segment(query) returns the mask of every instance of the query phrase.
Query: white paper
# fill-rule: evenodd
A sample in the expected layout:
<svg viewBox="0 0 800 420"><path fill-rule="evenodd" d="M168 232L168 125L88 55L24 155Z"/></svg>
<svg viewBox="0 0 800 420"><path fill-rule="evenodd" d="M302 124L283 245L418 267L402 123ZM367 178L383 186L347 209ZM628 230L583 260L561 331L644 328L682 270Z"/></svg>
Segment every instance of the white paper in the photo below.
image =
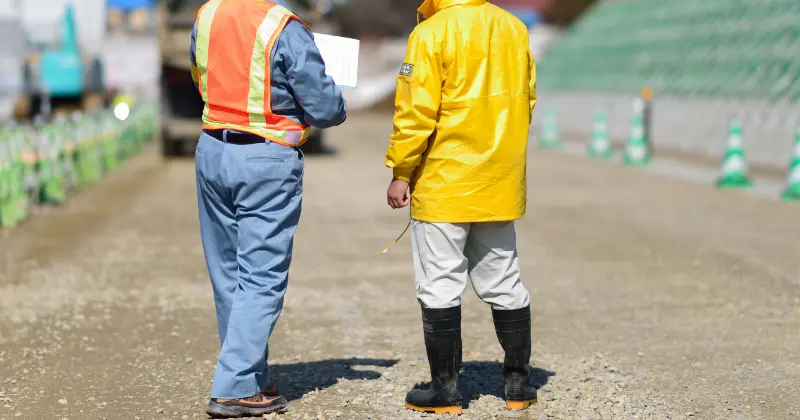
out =
<svg viewBox="0 0 800 420"><path fill-rule="evenodd" d="M348 88L355 88L358 84L358 68L360 40L324 34L314 33L315 42L325 63L327 75L331 76L336 84L341 87Z"/></svg>

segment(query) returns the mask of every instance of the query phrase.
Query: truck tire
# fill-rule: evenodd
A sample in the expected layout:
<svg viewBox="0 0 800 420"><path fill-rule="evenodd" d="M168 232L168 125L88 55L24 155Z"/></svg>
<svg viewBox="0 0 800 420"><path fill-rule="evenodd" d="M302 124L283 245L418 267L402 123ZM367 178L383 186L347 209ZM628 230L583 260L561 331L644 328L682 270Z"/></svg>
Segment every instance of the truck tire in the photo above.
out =
<svg viewBox="0 0 800 420"><path fill-rule="evenodd" d="M36 71L29 61L25 61L23 65L23 94L15 104L15 118L19 120L32 120L34 116L40 112L41 100L38 94L38 84L36 78Z"/></svg>
<svg viewBox="0 0 800 420"><path fill-rule="evenodd" d="M26 121L32 118L33 113L32 100L28 95L22 95L17 98L14 105L14 111L13 115L15 120Z"/></svg>
<svg viewBox="0 0 800 420"><path fill-rule="evenodd" d="M166 128L161 128L161 152L163 157L167 158L178 157L183 154L183 143L180 139L176 139L170 136Z"/></svg>
<svg viewBox="0 0 800 420"><path fill-rule="evenodd" d="M24 88L26 92L39 92L40 89L38 77L38 68L34 66L31 62L26 60L23 65L23 78Z"/></svg>

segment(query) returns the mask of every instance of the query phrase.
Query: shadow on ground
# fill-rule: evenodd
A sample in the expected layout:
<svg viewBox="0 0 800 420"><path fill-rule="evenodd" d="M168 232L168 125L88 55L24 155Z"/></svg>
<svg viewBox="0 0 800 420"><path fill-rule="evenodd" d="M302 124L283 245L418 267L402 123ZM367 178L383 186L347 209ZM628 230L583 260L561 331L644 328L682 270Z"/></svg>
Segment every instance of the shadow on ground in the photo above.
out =
<svg viewBox="0 0 800 420"><path fill-rule="evenodd" d="M472 396L479 395L490 395L502 398L504 397L504 381L502 363L498 362L476 361L465 362L460 377L460 384L462 395L467 399L471 399ZM548 383L550 377L555 375L555 373L541 368L531 367L530 370L529 383L534 387L538 389Z"/></svg>
<svg viewBox="0 0 800 420"><path fill-rule="evenodd" d="M471 400L483 395L489 395L504 399L504 380L503 376L502 363L498 362L478 361L472 361L470 362L465 362L461 371L459 382L461 392L464 399L463 402L464 407L468 408ZM538 389L548 383L550 377L557 374L554 372L539 368L531 367L530 370L529 382L534 388ZM418 383L414 388L424 388L430 385L430 382Z"/></svg>
<svg viewBox="0 0 800 420"><path fill-rule="evenodd" d="M351 359L335 359L287 364L270 364L270 377L278 386L282 395L290 401L298 399L307 393L316 389L322 390L336 384L340 379L355 380L374 380L380 377L381 373L371 370L357 370L353 367L361 366L387 368L396 364L399 360L381 359L363 359L353 358Z"/></svg>

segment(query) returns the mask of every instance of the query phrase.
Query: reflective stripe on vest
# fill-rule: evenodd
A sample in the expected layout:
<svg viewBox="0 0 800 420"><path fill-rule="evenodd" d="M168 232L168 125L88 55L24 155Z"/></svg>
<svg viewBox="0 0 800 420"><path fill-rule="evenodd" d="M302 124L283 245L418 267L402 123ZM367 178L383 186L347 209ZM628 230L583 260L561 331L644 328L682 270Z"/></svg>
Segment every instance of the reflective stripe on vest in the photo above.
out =
<svg viewBox="0 0 800 420"><path fill-rule="evenodd" d="M211 0L200 9L197 20L196 53L199 91L205 103L203 114L203 127L209 129L233 129L252 133L288 146L299 146L304 143L310 131L309 127L295 122L288 118L273 114L271 109L270 86L271 53L275 42L287 23L292 19L300 20L286 8L268 1L240 0Z"/></svg>

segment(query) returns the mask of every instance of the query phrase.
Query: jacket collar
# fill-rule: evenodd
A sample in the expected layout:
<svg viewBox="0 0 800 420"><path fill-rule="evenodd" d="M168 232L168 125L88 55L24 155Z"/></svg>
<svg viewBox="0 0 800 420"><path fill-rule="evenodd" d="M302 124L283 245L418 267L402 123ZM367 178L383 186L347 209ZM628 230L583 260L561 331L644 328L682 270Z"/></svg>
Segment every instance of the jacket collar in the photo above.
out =
<svg viewBox="0 0 800 420"><path fill-rule="evenodd" d="M418 13L422 15L423 18L428 19L437 12L450 7L462 5L468 5L470 6L486 4L489 0L424 0L420 7L417 9Z"/></svg>

